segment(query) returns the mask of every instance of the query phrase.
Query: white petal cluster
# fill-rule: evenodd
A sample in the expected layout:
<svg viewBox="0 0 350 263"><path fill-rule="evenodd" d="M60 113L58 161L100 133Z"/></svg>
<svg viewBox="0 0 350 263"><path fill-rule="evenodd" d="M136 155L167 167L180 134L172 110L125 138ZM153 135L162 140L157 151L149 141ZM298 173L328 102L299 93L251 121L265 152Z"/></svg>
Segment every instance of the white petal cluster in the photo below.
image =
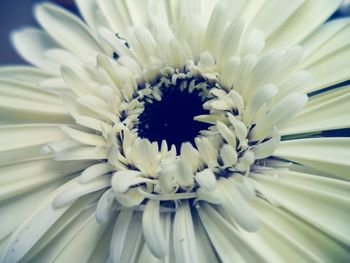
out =
<svg viewBox="0 0 350 263"><path fill-rule="evenodd" d="M347 262L349 258L350 187L348 174L350 141L348 137L336 138L325 135L324 131L350 127L348 86L327 91L323 89L350 79L349 18L322 24L340 4L341 0L304 1L270 0L144 0L75 0L86 23L70 13L52 4L40 4L35 9L35 15L43 30L29 28L14 32L12 41L21 55L36 67L0 68L0 115L4 124L0 126L0 223L0 261L8 263L23 262L178 262ZM158 142L141 136L140 120L148 105L162 101L167 89L176 89L185 94L198 94L206 113L194 117L194 121L209 124L191 142L185 141L176 147L165 140Z"/></svg>

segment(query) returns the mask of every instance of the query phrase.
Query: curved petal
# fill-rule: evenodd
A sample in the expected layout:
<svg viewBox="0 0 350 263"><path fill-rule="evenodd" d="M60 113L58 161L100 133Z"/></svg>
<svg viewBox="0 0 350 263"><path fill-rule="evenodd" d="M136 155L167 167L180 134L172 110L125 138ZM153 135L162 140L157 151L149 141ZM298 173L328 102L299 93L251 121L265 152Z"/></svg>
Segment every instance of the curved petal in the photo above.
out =
<svg viewBox="0 0 350 263"><path fill-rule="evenodd" d="M23 28L22 30L14 31L11 35L11 39L12 43L20 55L26 60L30 63L37 66L42 68L48 70L55 72L55 68L53 63L51 63L45 59L44 55L46 51L53 48L57 48L57 45L47 33L41 30L34 28Z"/></svg>
<svg viewBox="0 0 350 263"><path fill-rule="evenodd" d="M350 120L349 116L350 108L350 86L332 90L326 93L322 93L315 97L311 97L310 101L306 105L296 116L285 124L281 129L281 134L286 135L321 131L346 128L350 127Z"/></svg>
<svg viewBox="0 0 350 263"><path fill-rule="evenodd" d="M103 52L100 46L88 28L75 16L61 8L57 6L48 3L44 3L37 6L35 10L35 15L37 19L40 24L46 31L54 39L64 47L69 50L83 57L90 55L96 52Z"/></svg>

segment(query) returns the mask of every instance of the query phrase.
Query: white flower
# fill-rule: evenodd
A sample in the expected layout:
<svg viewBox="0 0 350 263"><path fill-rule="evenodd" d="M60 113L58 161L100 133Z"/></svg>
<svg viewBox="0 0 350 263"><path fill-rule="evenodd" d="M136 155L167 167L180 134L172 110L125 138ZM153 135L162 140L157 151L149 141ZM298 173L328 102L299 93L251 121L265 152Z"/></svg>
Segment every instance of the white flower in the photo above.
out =
<svg viewBox="0 0 350 263"><path fill-rule="evenodd" d="M350 78L349 18L323 23L340 6L341 0L268 0L264 1L246 0L168 0L76 0L86 24L60 7L45 3L35 7L36 19L44 30L25 28L13 33L12 40L19 53L36 68L24 66L0 68L0 106L1 110L0 145L0 262L201 262L348 262L350 258L350 228L349 137L334 137L330 131L350 127L349 86L337 85Z"/></svg>

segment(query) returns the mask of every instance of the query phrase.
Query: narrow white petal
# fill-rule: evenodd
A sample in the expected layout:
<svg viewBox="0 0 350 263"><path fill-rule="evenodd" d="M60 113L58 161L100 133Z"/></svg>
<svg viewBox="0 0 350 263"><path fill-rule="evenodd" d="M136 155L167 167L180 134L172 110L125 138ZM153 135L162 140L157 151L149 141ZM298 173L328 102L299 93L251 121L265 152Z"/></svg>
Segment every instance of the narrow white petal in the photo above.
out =
<svg viewBox="0 0 350 263"><path fill-rule="evenodd" d="M350 217L347 208L350 202L348 198L332 195L314 188L291 182L285 181L275 177L260 175L254 175L253 177L263 188L263 192L268 192L278 204L291 211L318 228L324 231L336 239L348 245L350 244L348 224Z"/></svg>
<svg viewBox="0 0 350 263"><path fill-rule="evenodd" d="M206 169L197 173L196 172L195 178L196 182L200 185L199 186L204 188L209 191L215 189L217 181L216 180L215 174L210 169Z"/></svg>
<svg viewBox="0 0 350 263"><path fill-rule="evenodd" d="M77 141L83 144L95 146L106 146L106 142L104 138L101 136L94 134L84 132L71 128L67 126L62 126L61 128L68 136Z"/></svg>
<svg viewBox="0 0 350 263"><path fill-rule="evenodd" d="M78 147L76 148L70 149L60 152L56 153L54 159L59 161L66 160L96 160L107 159L108 155L107 149L106 148L94 147Z"/></svg>
<svg viewBox="0 0 350 263"><path fill-rule="evenodd" d="M349 70L350 66L350 62L346 58L350 56L350 50L347 48L343 48L327 56L323 59L317 63L308 66L304 69L307 71L314 77L315 81L312 85L310 85L306 88L305 88L304 92L310 92L318 90L346 81L350 78Z"/></svg>
<svg viewBox="0 0 350 263"><path fill-rule="evenodd" d="M349 138L315 138L313 139L307 139L293 140L281 142L279 147L275 150L274 155L278 157L284 158L315 169L321 171L325 172L334 177L349 181L350 179L348 171L350 165L349 161L350 155L349 146L350 148L350 142Z"/></svg>
<svg viewBox="0 0 350 263"><path fill-rule="evenodd" d="M191 213L190 207L188 201L182 203L175 213L173 230L174 242L174 248L175 258L177 263L189 263L193 262L194 263L199 262L198 259L196 247L195 232L194 234L193 219Z"/></svg>
<svg viewBox="0 0 350 263"><path fill-rule="evenodd" d="M304 0L297 0L292 2L287 0L271 0L269 1L265 1L264 4L250 26L252 28L258 28L263 31L266 37L267 37L277 29L303 4ZM271 17L274 17L273 21L271 21Z"/></svg>
<svg viewBox="0 0 350 263"><path fill-rule="evenodd" d="M147 245L154 255L158 258L164 258L167 253L166 242L162 227L160 220L159 207L159 201L155 201L149 200L146 205L143 215L142 220L142 228L144 237L146 241Z"/></svg>
<svg viewBox="0 0 350 263"><path fill-rule="evenodd" d="M114 170L114 168L110 165L107 163L99 163L89 167L83 171L79 178L79 182L82 183L86 183L94 179L99 176L103 175L110 172Z"/></svg>
<svg viewBox="0 0 350 263"><path fill-rule="evenodd" d="M116 205L115 197L114 193L112 189L109 189L103 194L99 200L98 204L96 208L96 219L99 223L106 224L110 219L112 217L113 211Z"/></svg>
<svg viewBox="0 0 350 263"><path fill-rule="evenodd" d="M67 189L66 189L61 193L55 197L52 204L55 209L63 207L65 207L82 196L86 195L90 193L95 192L108 187L110 186L110 177L109 175L105 175L98 178L90 182L84 184L80 184L78 180L79 179L74 180Z"/></svg>
<svg viewBox="0 0 350 263"><path fill-rule="evenodd" d="M299 43L307 37L331 16L339 6L342 2L342 0L310 0L304 2L298 10L269 38L268 43L268 47L285 48L295 44Z"/></svg>
<svg viewBox="0 0 350 263"><path fill-rule="evenodd" d="M216 251L222 262L232 262L232 258L237 262L265 262L261 255L259 255L249 243L241 237L241 233L239 232L231 225L213 208L207 204L201 204L197 209L201 221Z"/></svg>
<svg viewBox="0 0 350 263"><path fill-rule="evenodd" d="M16 31L11 34L11 38L12 42L16 49L22 57L30 63L51 72L56 72L53 63L45 59L44 55L46 51L53 48L57 48L57 45L47 33L41 30L33 28L26 28Z"/></svg>
<svg viewBox="0 0 350 263"><path fill-rule="evenodd" d="M46 72L45 70L33 67L27 66L7 66L5 67L1 67L0 70L0 78L3 79L10 80L14 80L26 83L26 84L37 87L37 84L43 80L54 76L51 74Z"/></svg>
<svg viewBox="0 0 350 263"><path fill-rule="evenodd" d="M130 210L127 211L121 211L116 221L110 245L110 259L114 262L133 262L135 259L135 253L137 253L139 242L140 244L142 233L142 228L141 230L142 223L141 214Z"/></svg>
<svg viewBox="0 0 350 263"><path fill-rule="evenodd" d="M319 27L307 38L302 42L303 49L305 54L304 59L306 59L310 56L314 55L314 54L322 45L326 43L335 36L338 32L342 32L344 28L345 28L349 25L350 21L349 19L345 18L341 19L335 19L323 24ZM335 3L335 1L331 2Z"/></svg>
<svg viewBox="0 0 350 263"><path fill-rule="evenodd" d="M270 139L265 142L257 144L253 149L254 154L256 159L261 159L269 157L275 150L278 146L281 138L279 132L278 133L277 129Z"/></svg>
<svg viewBox="0 0 350 263"><path fill-rule="evenodd" d="M18 114L22 112L26 115L30 116L31 115L52 115L51 123L57 118L59 122L64 117L68 118L66 109L64 108L60 99L50 92L29 86L24 83L20 84L9 80L0 80L1 89L0 92L0 108L5 111L11 111Z"/></svg>
<svg viewBox="0 0 350 263"><path fill-rule="evenodd" d="M282 124L287 121L299 111L306 103L308 99L307 95L300 93L291 93L285 98L281 101L269 112L261 118L257 120L256 125L252 131L251 138L253 140L260 140L264 138L272 132L274 126L278 127Z"/></svg>
<svg viewBox="0 0 350 263"><path fill-rule="evenodd" d="M280 132L284 135L313 132L317 131L338 129L350 127L350 119L348 114L350 105L349 102L350 98L349 87L342 87L342 88L325 93L323 93L316 97L312 97L309 103L292 119L283 125Z"/></svg>

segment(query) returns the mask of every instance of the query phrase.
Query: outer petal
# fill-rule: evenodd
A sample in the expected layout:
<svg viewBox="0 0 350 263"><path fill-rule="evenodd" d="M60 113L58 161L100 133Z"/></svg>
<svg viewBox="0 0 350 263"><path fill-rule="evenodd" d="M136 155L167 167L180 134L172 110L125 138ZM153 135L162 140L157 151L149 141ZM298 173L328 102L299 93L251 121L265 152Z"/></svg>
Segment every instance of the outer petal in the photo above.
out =
<svg viewBox="0 0 350 263"><path fill-rule="evenodd" d="M12 235L12 236L7 247L6 252L3 256L3 262L15 262L19 261L50 228L67 210L69 206L57 209L53 208L52 203L53 199L58 195L73 183L74 183L74 179L73 181L67 183L55 191L47 197L44 201L21 225Z"/></svg>
<svg viewBox="0 0 350 263"><path fill-rule="evenodd" d="M347 86L321 94L311 98L304 108L292 119L285 124L281 131L283 135L303 133L314 132L325 130L341 129L350 127L350 119L349 115L350 109L350 86Z"/></svg>
<svg viewBox="0 0 350 263"><path fill-rule="evenodd" d="M84 56L91 54L98 51L102 53L102 51L98 43L88 28L75 16L61 8L57 6L48 3L37 6L35 10L35 14L37 19L40 24L51 36L54 39L64 47L69 50L79 55Z"/></svg>
<svg viewBox="0 0 350 263"><path fill-rule="evenodd" d="M254 174L253 177L258 183L263 195L265 191L278 204L289 210L316 227L349 246L350 244L350 230L348 226L348 223L350 219L350 214L348 210L350 203L350 198L345 196L334 195L325 191L320 190L316 187L311 187L305 184L300 184L290 181L278 179L278 172L276 172L277 178L273 176L260 175Z"/></svg>
<svg viewBox="0 0 350 263"><path fill-rule="evenodd" d="M267 48L287 48L301 42L329 17L339 6L342 2L342 0L305 0L301 7L291 16L288 19L281 27L270 36L267 42Z"/></svg>
<svg viewBox="0 0 350 263"><path fill-rule="evenodd" d="M349 181L350 179L349 175L350 163L349 161L350 157L350 153L349 149L350 145L350 138L316 138L314 139L306 139L283 141L274 153L274 156L287 159L315 169L321 171L328 173L336 178L340 178Z"/></svg>
<svg viewBox="0 0 350 263"><path fill-rule="evenodd" d="M46 51L53 48L57 48L57 45L51 37L45 32L41 30L34 28L25 28L20 30L16 31L11 34L11 39L13 44L20 55L26 60L30 63L37 66L42 68L48 70L48 69L55 72L54 69L53 64L46 60L44 56Z"/></svg>

